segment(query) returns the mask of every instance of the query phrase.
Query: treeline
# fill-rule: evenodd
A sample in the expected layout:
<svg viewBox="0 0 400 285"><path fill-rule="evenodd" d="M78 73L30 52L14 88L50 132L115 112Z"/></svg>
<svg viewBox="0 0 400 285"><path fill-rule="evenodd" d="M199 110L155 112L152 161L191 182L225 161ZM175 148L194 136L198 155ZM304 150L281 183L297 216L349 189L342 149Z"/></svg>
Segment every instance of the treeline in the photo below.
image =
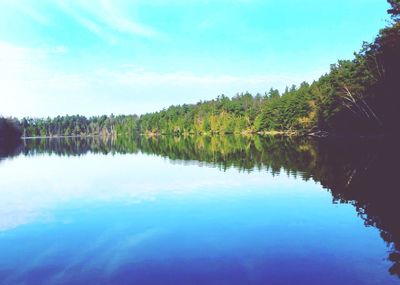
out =
<svg viewBox="0 0 400 285"><path fill-rule="evenodd" d="M174 133L232 133L276 131L293 131L308 132L318 130L325 130L329 132L352 133L393 133L400 118L398 110L399 105L400 43L400 0L388 0L391 7L388 11L392 20L389 26L381 30L373 43L364 43L360 52L354 54L354 60L341 60L331 66L330 72L322 76L311 84L304 82L299 87L294 86L287 88L281 95L278 90L272 89L267 93L254 96L248 93L239 94L231 99L223 95L214 100L188 105L172 106L159 112L152 113L141 116L139 127L141 132L169 134Z"/></svg>
<svg viewBox="0 0 400 285"><path fill-rule="evenodd" d="M49 137L72 136L117 136L115 134L132 136L136 132L138 117L134 115L105 116L95 116L88 118L78 115L66 116L58 116L54 118L40 119L42 118L24 118L21 120L14 119L15 123L20 130L23 137Z"/></svg>
<svg viewBox="0 0 400 285"><path fill-rule="evenodd" d="M210 134L222 133L226 134L239 133L252 133L266 131L303 130L310 129L312 125L315 115L312 109L315 105L309 96L296 96L300 89L309 87L308 83L303 83L299 90L294 86L290 89L288 89L281 95L278 90L272 89L263 95L258 94L254 96L249 93L239 94L232 98L223 95L214 100L202 102L192 105L185 104L178 106L172 106L165 110L140 116L139 127L142 133L154 133L169 134L173 133Z"/></svg>

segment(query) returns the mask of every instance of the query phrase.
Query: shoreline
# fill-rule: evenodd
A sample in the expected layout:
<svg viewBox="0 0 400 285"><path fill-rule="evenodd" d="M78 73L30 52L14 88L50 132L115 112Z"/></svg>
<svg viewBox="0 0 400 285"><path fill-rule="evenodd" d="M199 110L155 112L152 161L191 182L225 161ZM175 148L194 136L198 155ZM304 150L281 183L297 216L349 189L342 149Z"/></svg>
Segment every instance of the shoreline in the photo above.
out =
<svg viewBox="0 0 400 285"><path fill-rule="evenodd" d="M19 138L23 140L32 139L49 139L66 138L80 138L95 137L99 137L102 135L70 135L66 136L39 136L23 137Z"/></svg>
<svg viewBox="0 0 400 285"><path fill-rule="evenodd" d="M256 132L252 131L243 131L241 132L208 132L198 133L190 132L186 132L178 133L180 132L172 133L150 132L141 133L138 135L143 136L153 137L162 136L166 136L170 135L175 136L187 136L191 135L202 136L214 136L218 135L222 136L229 135L240 135L244 136L259 135L272 135L270 136L276 135L297 136L307 135L306 133L298 131L260 131Z"/></svg>
<svg viewBox="0 0 400 285"><path fill-rule="evenodd" d="M331 133L323 131L308 132L292 131L268 131L250 132L242 131L244 132L228 133L220 133L216 132L212 133L169 133L149 132L137 134L137 136L144 136L149 138L153 138L161 136L231 136L229 135L238 136L277 136L300 137L298 136L308 137L316 139L322 139L326 140L335 139L351 140L356 139L382 139L390 137L384 134L359 134L337 133ZM21 137L20 140L48 139L55 139L78 138L102 138L118 137L118 134L111 136L104 136L100 134L94 134L92 135L79 135L57 136L43 136Z"/></svg>

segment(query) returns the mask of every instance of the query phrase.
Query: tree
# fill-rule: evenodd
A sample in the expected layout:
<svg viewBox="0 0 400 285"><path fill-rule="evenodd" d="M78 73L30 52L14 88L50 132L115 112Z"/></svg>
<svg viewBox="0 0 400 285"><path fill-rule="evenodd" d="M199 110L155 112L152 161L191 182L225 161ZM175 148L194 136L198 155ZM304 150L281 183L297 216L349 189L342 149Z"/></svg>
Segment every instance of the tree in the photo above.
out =
<svg viewBox="0 0 400 285"><path fill-rule="evenodd" d="M388 0L388 2L391 6L391 7L388 11L388 12L391 16L393 20L397 22L400 21L400 0Z"/></svg>

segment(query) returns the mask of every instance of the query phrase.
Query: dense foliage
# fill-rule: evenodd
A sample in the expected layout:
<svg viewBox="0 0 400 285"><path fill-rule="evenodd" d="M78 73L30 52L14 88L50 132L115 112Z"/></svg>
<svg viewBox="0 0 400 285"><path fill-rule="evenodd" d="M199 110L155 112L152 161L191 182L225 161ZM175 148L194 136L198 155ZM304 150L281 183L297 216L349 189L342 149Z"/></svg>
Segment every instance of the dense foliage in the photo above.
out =
<svg viewBox="0 0 400 285"><path fill-rule="evenodd" d="M200 102L194 105L173 106L159 112L143 115L140 119L140 128L141 132L166 133L231 133L256 132L268 130L272 130L279 131L284 130L307 129L311 126L311 122L313 119L313 102L308 95L303 97L296 96L297 92L302 92L304 87L308 88L308 84L304 83L298 90L294 86L289 90L288 88L281 96L278 90L271 89L270 91L262 96L259 94L253 97L250 93L238 94L232 98L223 95L214 100L204 102Z"/></svg>
<svg viewBox="0 0 400 285"><path fill-rule="evenodd" d="M4 157L18 153L20 145L21 132L16 123L16 122L10 119L7 119L0 117L0 161Z"/></svg>
<svg viewBox="0 0 400 285"><path fill-rule="evenodd" d="M20 138L21 134L21 132L18 126L18 122L15 121L10 119L7 119L0 117L0 142L10 142L15 141L15 140Z"/></svg>

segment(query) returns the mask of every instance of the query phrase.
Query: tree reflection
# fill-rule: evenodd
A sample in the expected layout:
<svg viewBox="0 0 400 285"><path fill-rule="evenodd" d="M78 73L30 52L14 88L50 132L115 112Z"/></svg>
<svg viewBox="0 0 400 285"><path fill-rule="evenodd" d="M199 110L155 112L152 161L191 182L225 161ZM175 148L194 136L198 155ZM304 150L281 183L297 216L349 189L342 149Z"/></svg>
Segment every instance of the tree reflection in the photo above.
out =
<svg viewBox="0 0 400 285"><path fill-rule="evenodd" d="M400 160L400 152L397 148L397 141L391 142L381 141L340 141L324 140L320 141L302 137L256 136L228 136L168 136L124 138L106 139L97 137L54 139L24 140L23 144L12 148L0 146L0 157L22 153L26 155L44 154L69 155L82 155L88 153L112 154L119 153L135 153L139 152L162 156L178 163L195 163L206 164L224 170L233 167L243 171L266 170L274 174L284 173L300 177L305 180L313 179L331 192L334 203L348 203L354 205L359 216L363 219L366 226L372 226L379 229L382 238L387 244L390 252L388 258L392 263L389 273L400 276L400 226L398 219L400 212L398 201L397 165Z"/></svg>
<svg viewBox="0 0 400 285"><path fill-rule="evenodd" d="M75 137L53 138L28 139L23 141L24 145L23 152L25 155L48 154L53 154L61 156L80 156L88 153L103 154L112 154L119 153L123 154L128 153L136 153L138 149L134 138L129 138L93 137Z"/></svg>
<svg viewBox="0 0 400 285"><path fill-rule="evenodd" d="M15 140L11 141L3 140L0 139L0 161L5 158L6 158L18 155L23 149L22 141L20 140Z"/></svg>

